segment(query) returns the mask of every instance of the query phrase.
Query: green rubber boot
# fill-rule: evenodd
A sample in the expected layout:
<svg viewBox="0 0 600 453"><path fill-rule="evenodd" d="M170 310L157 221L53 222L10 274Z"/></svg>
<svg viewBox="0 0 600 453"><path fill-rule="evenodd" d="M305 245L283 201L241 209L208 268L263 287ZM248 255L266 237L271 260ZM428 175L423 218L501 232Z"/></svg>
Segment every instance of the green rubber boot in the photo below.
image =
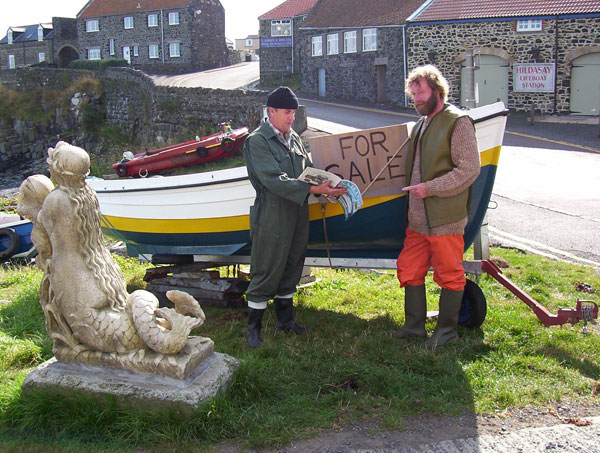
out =
<svg viewBox="0 0 600 453"><path fill-rule="evenodd" d="M399 339L418 337L422 338L426 336L425 324L426 318L426 301L425 284L414 286L405 286L405 324L401 329L392 332L392 336Z"/></svg>
<svg viewBox="0 0 600 453"><path fill-rule="evenodd" d="M424 342L424 347L433 348L444 345L458 336L457 330L458 322L458 317L462 301L463 291L455 291L442 288L439 303L439 313L437 325L435 330L431 337Z"/></svg>

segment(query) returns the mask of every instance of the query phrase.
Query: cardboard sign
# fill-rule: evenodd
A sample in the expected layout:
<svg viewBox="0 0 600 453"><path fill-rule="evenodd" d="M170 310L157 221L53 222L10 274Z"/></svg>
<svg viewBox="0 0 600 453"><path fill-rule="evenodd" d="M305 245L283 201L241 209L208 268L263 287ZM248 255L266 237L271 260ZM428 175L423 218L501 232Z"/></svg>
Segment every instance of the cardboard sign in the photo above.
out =
<svg viewBox="0 0 600 453"><path fill-rule="evenodd" d="M401 188L405 186L405 162L408 145L407 139L410 135L414 122L397 125L332 135L309 138L309 144L313 163L315 167L328 171L356 184L362 193L376 177L376 180L363 196L370 197L399 194L403 193ZM385 166L385 169L377 176Z"/></svg>

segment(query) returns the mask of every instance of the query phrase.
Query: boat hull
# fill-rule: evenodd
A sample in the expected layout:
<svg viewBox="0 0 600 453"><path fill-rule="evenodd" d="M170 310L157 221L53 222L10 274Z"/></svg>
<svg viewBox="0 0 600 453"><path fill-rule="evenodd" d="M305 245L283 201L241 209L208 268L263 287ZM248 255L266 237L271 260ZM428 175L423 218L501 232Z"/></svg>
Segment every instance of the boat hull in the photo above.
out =
<svg viewBox="0 0 600 453"><path fill-rule="evenodd" d="M0 224L0 260L6 260L16 258L31 258L37 253L34 245L31 239L31 232L34 224L28 220L20 220L13 222ZM14 235L6 232L5 230L10 230L14 232Z"/></svg>
<svg viewBox="0 0 600 453"><path fill-rule="evenodd" d="M91 180L90 183L98 195L105 233L126 241L129 255L246 255L250 254L249 208L254 202L255 193L248 179L245 166L221 171L154 179L118 181ZM406 194L376 197L365 197L363 207L346 221L341 206L334 202L322 206L315 197L309 197L310 213L309 257L362 258L389 259L396 258L402 247L406 226ZM474 184L471 208L465 234L465 250L472 244L484 218L491 195L499 158L506 117L505 108L501 103L487 117L485 111L475 120L482 164L481 172Z"/></svg>

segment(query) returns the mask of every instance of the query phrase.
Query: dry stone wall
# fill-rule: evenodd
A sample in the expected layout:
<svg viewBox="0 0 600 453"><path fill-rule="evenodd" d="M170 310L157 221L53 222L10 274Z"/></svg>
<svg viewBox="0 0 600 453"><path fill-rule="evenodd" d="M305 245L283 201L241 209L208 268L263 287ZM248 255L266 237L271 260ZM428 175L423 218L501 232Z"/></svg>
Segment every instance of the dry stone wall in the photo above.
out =
<svg viewBox="0 0 600 453"><path fill-rule="evenodd" d="M221 121L231 121L233 127L247 126L251 130L259 124L266 93L257 91L219 90L196 88L176 88L155 86L152 80L141 72L125 68L110 68L103 74L92 71L44 68L25 68L0 71L0 84L17 91L30 91L45 87L57 90L68 88L75 79L85 76L101 79L104 87L104 105L106 112L106 123L117 126L128 135L130 141L149 147L158 146L180 138L191 139L200 133L203 127L216 130L215 126ZM34 123L14 119L0 122L0 171L4 171L16 165L45 158L48 147L54 146L59 138L75 143L85 148L97 142L97 138L81 132L79 120L73 109L57 114L47 125L41 126Z"/></svg>

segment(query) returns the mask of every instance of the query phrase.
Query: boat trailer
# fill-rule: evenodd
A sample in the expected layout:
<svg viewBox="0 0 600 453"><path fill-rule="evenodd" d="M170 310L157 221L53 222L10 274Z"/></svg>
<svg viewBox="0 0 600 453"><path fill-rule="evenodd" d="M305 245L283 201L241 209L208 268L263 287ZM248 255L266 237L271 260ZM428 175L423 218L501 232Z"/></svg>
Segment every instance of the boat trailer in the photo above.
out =
<svg viewBox="0 0 600 453"><path fill-rule="evenodd" d="M557 314L553 314L545 307L534 299L505 275L497 265L491 260L467 260L462 262L466 274L473 275L477 277L485 272L531 308L536 316L544 326L562 325L568 323L575 324L580 321L584 322L583 332L587 332L587 322L598 318L598 305L594 301L581 299L577 299L575 308L559 308ZM459 324L468 328L477 328L481 326L487 313L487 305L485 297L479 286L472 279L467 279L459 320ZM305 266L314 267L324 267L358 269L396 269L396 259L368 258L321 258L308 256L305 260ZM250 264L250 256L222 255L193 255L193 263L200 268L206 268L239 264ZM168 262L171 256L153 255L145 255L145 259L157 264L161 263L163 256Z"/></svg>

